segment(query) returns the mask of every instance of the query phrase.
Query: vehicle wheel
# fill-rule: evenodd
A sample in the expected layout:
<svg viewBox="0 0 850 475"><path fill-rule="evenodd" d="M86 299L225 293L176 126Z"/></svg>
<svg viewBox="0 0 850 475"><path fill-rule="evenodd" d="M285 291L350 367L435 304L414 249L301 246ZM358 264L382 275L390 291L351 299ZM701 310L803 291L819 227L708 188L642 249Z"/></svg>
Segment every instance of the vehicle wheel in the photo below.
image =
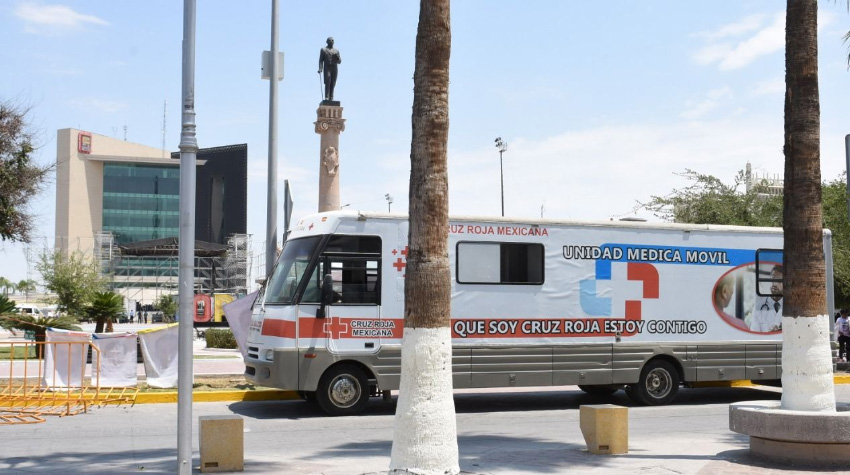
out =
<svg viewBox="0 0 850 475"><path fill-rule="evenodd" d="M619 388L618 386L610 385L578 385L579 389L586 393L590 395L599 396L608 396L616 392Z"/></svg>
<svg viewBox="0 0 850 475"><path fill-rule="evenodd" d="M646 364L641 372L639 383L630 386L627 392L630 398L637 402L647 405L665 405L670 403L675 397L679 389L680 381L679 373L672 364L664 360L655 359L650 361Z"/></svg>
<svg viewBox="0 0 850 475"><path fill-rule="evenodd" d="M369 396L366 375L359 367L348 365L341 365L330 368L320 379L318 389L316 393L316 400L321 408L328 414L332 416L349 415L357 414L363 411L367 405Z"/></svg>

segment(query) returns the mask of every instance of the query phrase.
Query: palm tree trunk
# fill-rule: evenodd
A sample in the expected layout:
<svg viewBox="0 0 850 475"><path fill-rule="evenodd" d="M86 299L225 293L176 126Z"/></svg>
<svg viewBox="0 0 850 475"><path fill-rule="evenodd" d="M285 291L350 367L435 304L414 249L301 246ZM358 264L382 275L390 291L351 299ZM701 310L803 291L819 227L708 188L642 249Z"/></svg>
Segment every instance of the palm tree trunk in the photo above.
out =
<svg viewBox="0 0 850 475"><path fill-rule="evenodd" d="M788 0L786 18L786 62L784 216L784 280L782 380L783 385L782 408L790 410L821 411L836 411L832 370L828 314L826 306L826 278L823 248L820 161L817 25L817 0Z"/></svg>
<svg viewBox="0 0 850 475"><path fill-rule="evenodd" d="M449 64L451 40L449 0L421 0L417 35L412 119L411 172L409 188L409 245L405 282L405 324L403 345L401 382L396 413L390 468L394 474L412 473L459 473L456 423L452 391L452 362L450 320L451 277L448 256L448 181L447 165Z"/></svg>

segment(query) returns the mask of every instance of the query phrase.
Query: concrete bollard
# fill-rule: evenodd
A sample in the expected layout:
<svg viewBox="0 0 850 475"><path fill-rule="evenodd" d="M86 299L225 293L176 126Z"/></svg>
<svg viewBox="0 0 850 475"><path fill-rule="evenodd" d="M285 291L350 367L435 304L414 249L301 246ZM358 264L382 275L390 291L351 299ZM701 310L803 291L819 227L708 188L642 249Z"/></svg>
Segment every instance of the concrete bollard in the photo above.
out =
<svg viewBox="0 0 850 475"><path fill-rule="evenodd" d="M589 451L595 454L623 454L628 453L628 408L622 406L607 404L601 405L580 405L580 427Z"/></svg>
<svg viewBox="0 0 850 475"><path fill-rule="evenodd" d="M239 416L232 415L228 416L199 416L199 435L200 467L201 473L244 471L244 442L243 419Z"/></svg>

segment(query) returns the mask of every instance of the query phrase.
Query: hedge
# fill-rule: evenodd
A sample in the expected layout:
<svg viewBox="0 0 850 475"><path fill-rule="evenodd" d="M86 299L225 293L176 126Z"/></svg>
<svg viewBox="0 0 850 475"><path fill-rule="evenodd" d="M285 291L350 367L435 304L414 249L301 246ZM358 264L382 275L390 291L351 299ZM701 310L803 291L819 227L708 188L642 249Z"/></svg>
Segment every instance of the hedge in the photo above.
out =
<svg viewBox="0 0 850 475"><path fill-rule="evenodd" d="M236 341L231 330L227 329L211 329L206 330L205 335L206 344L207 348L219 348L236 349L237 345Z"/></svg>

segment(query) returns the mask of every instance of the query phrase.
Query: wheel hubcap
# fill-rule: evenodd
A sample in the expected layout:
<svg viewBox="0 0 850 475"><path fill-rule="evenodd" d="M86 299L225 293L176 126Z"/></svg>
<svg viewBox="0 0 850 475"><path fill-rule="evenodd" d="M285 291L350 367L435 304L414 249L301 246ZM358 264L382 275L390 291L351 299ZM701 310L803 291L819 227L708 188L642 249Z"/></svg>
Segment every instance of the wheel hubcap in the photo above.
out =
<svg viewBox="0 0 850 475"><path fill-rule="evenodd" d="M656 398L663 398L669 393L672 387L671 378L669 373L661 369L655 369L648 374L646 382L646 388L649 394Z"/></svg>
<svg viewBox="0 0 850 475"><path fill-rule="evenodd" d="M359 400L360 388L358 381L348 375L340 375L331 383L329 393L331 401L338 407L349 407L353 405Z"/></svg>

